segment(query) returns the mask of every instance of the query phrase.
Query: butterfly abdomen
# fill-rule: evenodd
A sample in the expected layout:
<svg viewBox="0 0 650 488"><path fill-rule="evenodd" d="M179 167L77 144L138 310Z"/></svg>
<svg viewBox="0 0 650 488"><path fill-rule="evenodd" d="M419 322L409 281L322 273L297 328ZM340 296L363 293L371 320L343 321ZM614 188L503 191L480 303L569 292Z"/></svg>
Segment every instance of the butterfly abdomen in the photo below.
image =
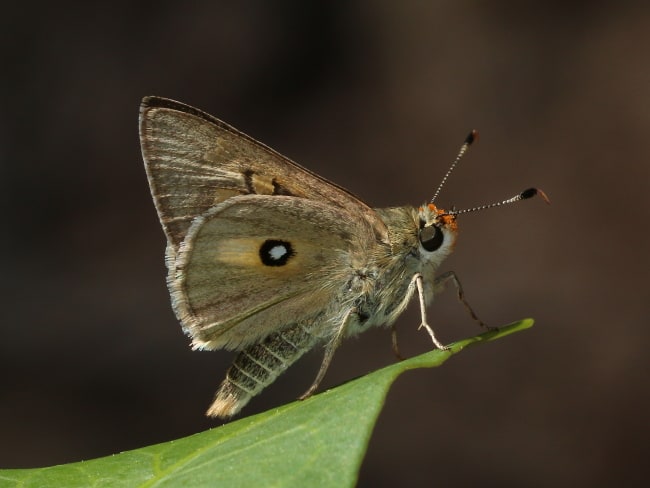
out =
<svg viewBox="0 0 650 488"><path fill-rule="evenodd" d="M304 354L312 348L319 339L305 326L301 324L295 324L287 329L270 335L263 342L251 346L241 351L235 359L219 389L212 404L206 414L215 417L226 417L234 415L258 394Z"/></svg>

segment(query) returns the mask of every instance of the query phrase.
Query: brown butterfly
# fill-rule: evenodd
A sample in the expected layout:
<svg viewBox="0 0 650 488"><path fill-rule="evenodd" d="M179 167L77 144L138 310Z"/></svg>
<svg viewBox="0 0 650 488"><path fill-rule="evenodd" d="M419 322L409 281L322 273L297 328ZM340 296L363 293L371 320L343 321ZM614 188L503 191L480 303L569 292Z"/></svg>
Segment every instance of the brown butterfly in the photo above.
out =
<svg viewBox="0 0 650 488"><path fill-rule="evenodd" d="M462 301L462 289L453 271L435 277L439 264L451 253L457 235L457 214L529 198L542 191L532 188L504 202L462 211L445 211L436 207L432 201L420 207L373 209L346 190L313 173L212 116L176 101L150 96L142 100L140 115L140 139L150 188L167 240L166 263L173 308L195 349L227 349L240 351L206 414L223 418L235 414L307 351L318 345L324 345L324 358L316 379L303 398L316 391L341 340L375 326L392 324L415 295L419 300L422 327L426 329L436 347L445 348L436 338L426 319L426 307L435 292L450 280L456 284ZM444 181L476 136L472 131L445 177Z"/></svg>

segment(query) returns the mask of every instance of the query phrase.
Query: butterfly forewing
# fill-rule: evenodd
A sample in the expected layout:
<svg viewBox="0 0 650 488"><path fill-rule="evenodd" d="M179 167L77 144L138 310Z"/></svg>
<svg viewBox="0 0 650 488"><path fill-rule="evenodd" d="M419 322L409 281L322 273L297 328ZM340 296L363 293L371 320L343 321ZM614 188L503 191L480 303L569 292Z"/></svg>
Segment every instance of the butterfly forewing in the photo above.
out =
<svg viewBox="0 0 650 488"><path fill-rule="evenodd" d="M371 223L378 239L386 241L386 227L372 210L349 192L301 167L269 148L213 117L189 106L169 100L156 97L146 97L141 105L140 134L143 155L151 189L159 216L168 238L175 251L182 241L193 220L221 202L238 195L251 194L290 196L320 201L344 208L350 213Z"/></svg>

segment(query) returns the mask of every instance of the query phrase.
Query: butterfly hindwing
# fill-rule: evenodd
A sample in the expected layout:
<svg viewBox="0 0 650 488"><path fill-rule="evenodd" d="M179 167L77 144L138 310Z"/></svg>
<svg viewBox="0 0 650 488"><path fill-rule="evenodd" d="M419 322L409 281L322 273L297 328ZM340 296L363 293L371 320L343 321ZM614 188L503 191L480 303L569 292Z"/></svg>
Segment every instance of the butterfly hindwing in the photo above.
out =
<svg viewBox="0 0 650 488"><path fill-rule="evenodd" d="M177 255L175 267L170 269L169 282L175 309L187 332L192 336L195 347L211 349L224 347L234 349L257 342L269 334L290 324L301 323L311 326L315 319L326 320L327 306L340 291L358 263L354 262L355 251L362 242L372 243L374 238L372 227L362 222L355 225L340 226L341 220L350 218L343 209L319 202L283 196L246 195L228 199L194 221Z"/></svg>

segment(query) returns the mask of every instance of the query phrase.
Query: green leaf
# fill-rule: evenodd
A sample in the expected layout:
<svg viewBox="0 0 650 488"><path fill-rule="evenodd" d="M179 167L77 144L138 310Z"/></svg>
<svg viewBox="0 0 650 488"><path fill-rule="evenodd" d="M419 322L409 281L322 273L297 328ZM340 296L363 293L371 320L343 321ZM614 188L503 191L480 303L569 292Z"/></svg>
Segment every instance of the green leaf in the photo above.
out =
<svg viewBox="0 0 650 488"><path fill-rule="evenodd" d="M36 469L16 469L0 470L0 486L41 487L105 487L220 486L228 487L251 486L303 487L307 486L332 487L354 486L374 425L383 405L390 385L404 371L438 366L468 346L497 339L532 326L533 319L527 319L452 344L449 350L435 350L389 366L302 401L298 401L185 438L89 461Z"/></svg>

